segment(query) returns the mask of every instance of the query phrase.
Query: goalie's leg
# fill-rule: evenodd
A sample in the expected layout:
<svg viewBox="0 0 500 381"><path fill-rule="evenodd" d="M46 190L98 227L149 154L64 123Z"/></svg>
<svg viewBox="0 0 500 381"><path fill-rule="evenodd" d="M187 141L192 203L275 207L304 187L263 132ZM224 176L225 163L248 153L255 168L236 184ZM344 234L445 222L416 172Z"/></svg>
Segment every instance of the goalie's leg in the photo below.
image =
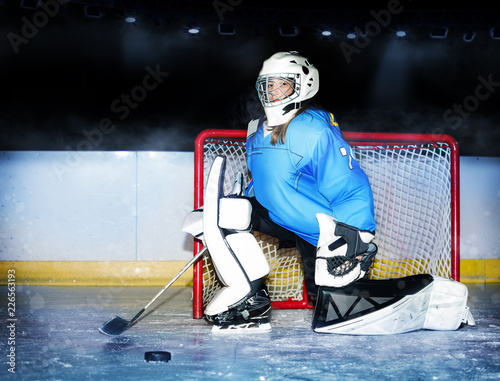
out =
<svg viewBox="0 0 500 381"><path fill-rule="evenodd" d="M312 327L315 332L356 335L375 335L403 333L422 329L437 330L456 330L463 324L476 325L467 305L468 290L464 284L440 277L427 274L420 274L402 278L381 280L369 280L363 279L346 287L338 288L320 287Z"/></svg>
<svg viewBox="0 0 500 381"><path fill-rule="evenodd" d="M264 282L264 276L268 274L270 270L267 262L253 235L249 233L238 233L225 236L226 246L210 251L212 262L220 280L224 285L205 308L205 315L207 319L215 324L213 332L218 333L232 332L244 328L251 328L266 331L270 330L271 303L267 288Z"/></svg>
<svg viewBox="0 0 500 381"><path fill-rule="evenodd" d="M270 267L255 238L250 232L251 205L248 199L240 197L224 197L222 187L224 178L225 158L219 156L215 159L210 172L205 193L204 214L204 238L211 256L212 262L220 280L225 286L218 291L205 309L206 319L215 323L213 333L231 332L245 328L250 328L268 331L270 327L270 320L271 302L263 279L270 271Z"/></svg>

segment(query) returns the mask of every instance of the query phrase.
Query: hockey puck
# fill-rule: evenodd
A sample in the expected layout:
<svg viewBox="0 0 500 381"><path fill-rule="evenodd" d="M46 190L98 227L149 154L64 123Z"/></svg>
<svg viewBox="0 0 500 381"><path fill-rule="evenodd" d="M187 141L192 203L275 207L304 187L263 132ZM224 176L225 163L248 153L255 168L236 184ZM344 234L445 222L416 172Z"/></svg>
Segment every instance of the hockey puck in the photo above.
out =
<svg viewBox="0 0 500 381"><path fill-rule="evenodd" d="M171 353L166 351L152 351L150 352L145 352L145 356L144 357L146 362L167 362L171 360Z"/></svg>

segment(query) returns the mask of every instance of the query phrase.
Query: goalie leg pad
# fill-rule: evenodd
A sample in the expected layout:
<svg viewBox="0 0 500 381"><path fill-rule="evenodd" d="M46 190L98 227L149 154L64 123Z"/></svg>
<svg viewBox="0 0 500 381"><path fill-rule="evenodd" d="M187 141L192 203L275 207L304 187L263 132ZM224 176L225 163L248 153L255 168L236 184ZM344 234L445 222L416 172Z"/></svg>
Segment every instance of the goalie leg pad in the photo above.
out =
<svg viewBox="0 0 500 381"><path fill-rule="evenodd" d="M315 281L318 286L337 287L344 287L365 276L370 267L377 252L377 246L370 241L374 238L373 232L363 231L351 226L336 221L329 215L319 213L316 215L320 229L316 259Z"/></svg>
<svg viewBox="0 0 500 381"><path fill-rule="evenodd" d="M468 294L468 289L464 284L440 277L434 277L434 285L429 303L429 307L426 316L423 328L433 330L453 330L459 328L461 324L475 325L475 322L469 309L466 305Z"/></svg>
<svg viewBox="0 0 500 381"><path fill-rule="evenodd" d="M262 291L262 278L269 274L270 268L264 255L253 235L249 233L251 209L250 202L245 198L234 196L224 197L223 188L225 165L225 157L219 156L213 162L208 179L205 193L204 216L203 226L204 236L215 270L224 286L216 294L204 310L208 319L217 323L223 321L227 324L232 317L235 323L240 322L236 314L227 312L240 308L240 304L245 303L261 291L267 295L267 290ZM247 315L243 307L242 316ZM259 308L258 313L263 313Z"/></svg>
<svg viewBox="0 0 500 381"><path fill-rule="evenodd" d="M315 332L357 335L375 335L403 333L422 329L443 330L455 330L462 324L474 325L474 321L466 304L467 300L467 289L465 285L448 279L425 274L396 279L380 280L361 280L344 288L336 288L320 287L315 310L312 327Z"/></svg>

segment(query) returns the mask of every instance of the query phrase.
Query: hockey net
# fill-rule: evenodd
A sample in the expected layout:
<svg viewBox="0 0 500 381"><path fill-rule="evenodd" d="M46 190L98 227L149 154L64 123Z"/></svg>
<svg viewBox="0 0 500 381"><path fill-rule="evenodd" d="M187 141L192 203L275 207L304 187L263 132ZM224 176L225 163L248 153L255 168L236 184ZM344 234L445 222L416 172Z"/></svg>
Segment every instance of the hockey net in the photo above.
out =
<svg viewBox="0 0 500 381"><path fill-rule="evenodd" d="M355 133L343 132L344 136L351 146L355 157L369 178L373 193L377 226L374 242L378 247L378 252L369 274L370 279L386 279L426 273L459 280L459 230L458 145L452 137L444 135L389 133ZM203 191L212 162L219 154L227 157L224 189L225 194L230 193L237 172L242 172L249 182L245 150L246 130L206 130L197 137L195 151L195 208L203 206ZM303 269L299 254L295 248L279 249L277 239L258 232L254 233L271 267L267 282L273 308L309 308L304 282ZM208 254L194 266L193 297L193 318L202 318L204 308L221 286ZM201 243L195 242L195 253L201 249Z"/></svg>

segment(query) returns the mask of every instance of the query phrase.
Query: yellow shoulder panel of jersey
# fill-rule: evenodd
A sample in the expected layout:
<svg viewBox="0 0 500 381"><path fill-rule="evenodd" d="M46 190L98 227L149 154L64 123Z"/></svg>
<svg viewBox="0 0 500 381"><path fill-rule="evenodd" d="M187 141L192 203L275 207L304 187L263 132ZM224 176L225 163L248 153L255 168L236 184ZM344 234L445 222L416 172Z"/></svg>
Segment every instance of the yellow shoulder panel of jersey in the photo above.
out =
<svg viewBox="0 0 500 381"><path fill-rule="evenodd" d="M337 123L333 114L331 112L330 115L330 123L333 127L334 126L338 127L338 123Z"/></svg>

